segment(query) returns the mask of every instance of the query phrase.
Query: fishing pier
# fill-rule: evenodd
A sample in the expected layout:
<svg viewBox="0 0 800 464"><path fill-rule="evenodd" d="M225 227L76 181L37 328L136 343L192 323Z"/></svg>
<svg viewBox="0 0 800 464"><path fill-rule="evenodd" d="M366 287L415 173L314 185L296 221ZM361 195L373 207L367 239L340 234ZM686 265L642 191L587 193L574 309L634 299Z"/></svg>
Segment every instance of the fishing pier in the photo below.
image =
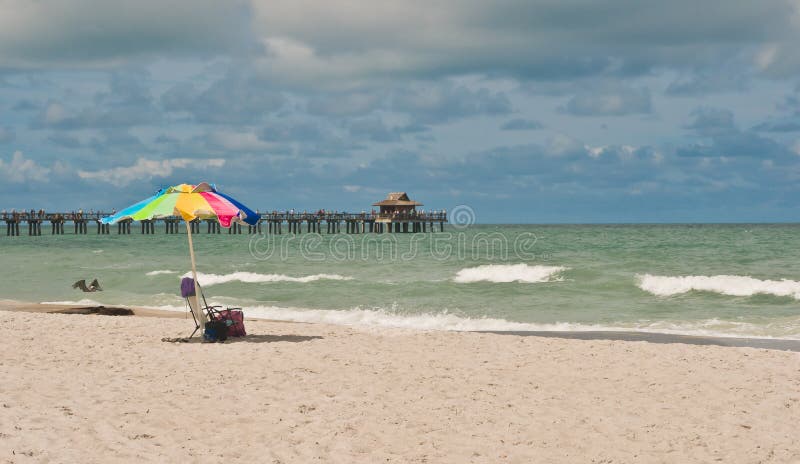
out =
<svg viewBox="0 0 800 464"><path fill-rule="evenodd" d="M355 234L364 233L411 233L443 231L447 218L445 213L428 213L410 216L393 216L351 213L304 213L261 213L259 223L253 226L233 223L226 234L259 233L280 234L321 233L333 234L342 233ZM134 233L149 234L163 233L170 234L185 233L186 222L181 217L166 217L158 219L138 221L124 220L113 225L101 223L100 219L111 214L102 212L86 214L57 213L31 216L29 212L3 216L7 236L19 236L21 231L32 236L42 235L42 224L48 224L50 235L64 235L66 230L75 235L94 233L100 235L116 234L127 235ZM220 224L215 220L195 220L188 223L194 233L218 234L223 233Z"/></svg>
<svg viewBox="0 0 800 464"><path fill-rule="evenodd" d="M260 213L257 225L244 225L234 222L225 234L289 234L314 233L322 234L407 233L420 233L444 231L444 226L448 221L446 211L425 212L416 210L420 203L409 200L406 193L390 193L386 200L373 204L381 209L368 212L356 213L320 211L312 213L278 212ZM32 210L25 212L2 213L2 220L6 227L6 236L19 236L22 229L30 236L42 236L42 224L49 225L49 235L64 235L66 230L75 235L95 234L100 235L129 235L135 233L150 235L158 233L171 234L185 233L187 224L193 234L222 234L222 229L217 220L195 220L187 223L179 216L170 216L156 219L137 221L127 219L112 225L102 223L101 218L112 215L108 212L90 212L50 213Z"/></svg>

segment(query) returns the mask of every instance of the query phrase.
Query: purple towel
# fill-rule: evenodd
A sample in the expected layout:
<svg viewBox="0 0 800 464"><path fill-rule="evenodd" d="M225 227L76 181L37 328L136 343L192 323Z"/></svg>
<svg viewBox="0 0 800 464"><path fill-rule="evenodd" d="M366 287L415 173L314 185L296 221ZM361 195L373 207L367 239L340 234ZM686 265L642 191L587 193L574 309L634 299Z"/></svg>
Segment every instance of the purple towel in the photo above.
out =
<svg viewBox="0 0 800 464"><path fill-rule="evenodd" d="M185 297L195 296L195 289L194 280L189 277L184 277L181 281L181 293L182 297L187 298Z"/></svg>

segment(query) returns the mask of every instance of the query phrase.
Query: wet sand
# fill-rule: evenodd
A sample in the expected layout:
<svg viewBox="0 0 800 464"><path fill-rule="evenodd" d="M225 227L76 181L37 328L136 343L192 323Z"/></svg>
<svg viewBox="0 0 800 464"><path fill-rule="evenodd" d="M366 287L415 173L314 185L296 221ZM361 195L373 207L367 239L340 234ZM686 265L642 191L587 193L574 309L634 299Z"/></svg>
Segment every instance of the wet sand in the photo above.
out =
<svg viewBox="0 0 800 464"><path fill-rule="evenodd" d="M795 340L760 338L727 337L684 335L653 332L615 331L481 331L475 333L491 333L501 335L542 337L581 340L597 340L638 341L661 344L685 344L705 346L745 347L800 352L800 340ZM0 301L0 310L54 313L68 313L72 311L98 309L103 307L88 307L72 305L61 305ZM134 316L175 318L190 319L190 315L186 313L143 308L131 307ZM247 318L252 321L257 319Z"/></svg>
<svg viewBox="0 0 800 464"><path fill-rule="evenodd" d="M683 344L707 346L711 345L729 347L745 347L800 352L800 340L724 337L700 336L647 332L603 331L487 331L483 333L491 333L504 335L546 337L579 340L605 340L628 341L640 341L661 344Z"/></svg>

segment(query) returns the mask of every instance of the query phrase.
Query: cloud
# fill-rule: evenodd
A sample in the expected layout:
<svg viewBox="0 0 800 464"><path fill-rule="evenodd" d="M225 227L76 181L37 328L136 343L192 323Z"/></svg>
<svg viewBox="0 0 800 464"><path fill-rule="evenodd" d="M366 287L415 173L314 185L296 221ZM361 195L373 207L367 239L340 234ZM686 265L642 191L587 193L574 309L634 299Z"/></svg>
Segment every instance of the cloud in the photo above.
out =
<svg viewBox="0 0 800 464"><path fill-rule="evenodd" d="M764 160L769 159L776 165L784 165L792 158L787 147L769 138L764 137L753 131L744 131L739 129L735 123L734 116L730 110L710 107L701 107L694 110L691 114L693 120L683 127L693 132L696 136L704 138L708 141L702 144L686 145L677 149L678 156L702 158L708 158L715 157L723 160L732 157L744 157Z"/></svg>
<svg viewBox="0 0 800 464"><path fill-rule="evenodd" d="M370 112L378 108L387 97L380 92L367 90L365 91L335 92L316 95L311 98L308 104L307 110L309 113L328 116L347 116L362 115Z"/></svg>
<svg viewBox="0 0 800 464"><path fill-rule="evenodd" d="M506 122L501 126L501 130L510 131L519 131L536 130L541 129L544 127L542 123L534 120L529 120L521 118L516 118Z"/></svg>
<svg viewBox="0 0 800 464"><path fill-rule="evenodd" d="M11 108L11 110L20 112L27 111L31 111L35 110L39 107L31 101L26 99L21 99L16 102Z"/></svg>
<svg viewBox="0 0 800 464"><path fill-rule="evenodd" d="M104 0L52 0L45 2L33 2L26 0L6 0L3 4L3 13L0 17L0 68L41 68L56 65L63 66L112 66L145 56L211 56L238 48L249 37L249 3L241 0L182 0L167 2L152 0L139 0L133 6L124 2Z"/></svg>
<svg viewBox="0 0 800 464"><path fill-rule="evenodd" d="M0 147L22 150L51 180L37 189L48 203L104 201L102 177L131 185L124 191L144 195L155 185L212 170L215 180L241 186L268 204L309 207L344 207L354 198L380 199L389 187L424 192L432 205L451 198L507 198L508 203L482 203L488 212L508 220L541 220L536 212L558 204L568 221L568 211L588 211L595 216L629 209L621 197L655 195L694 208L683 192L746 192L779 202L800 192L787 178L800 179L796 154L785 144L794 138L799 107L794 59L800 49L786 47L799 41L794 5L782 0L756 2L709 0L702 16L688 0L654 5L628 0L529 0L406 2L275 0L236 3L228 13L228 2L175 0L160 17L152 0L130 8L114 1L73 0L69 18L60 16L68 0L48 0L52 13L28 18L23 10L43 3L7 0L11 12L0 19L7 26L9 16L33 23L31 30L0 28L0 99L6 112L0 124ZM83 170L56 171L54 158L68 159ZM201 168L204 159L225 160L224 169ZM504 146L510 140L544 140L539 144ZM13 184L14 193L4 199L22 198L23 184ZM180 4L187 18L173 17ZM777 101L776 115L764 115ZM112 4L117 17L106 20ZM270 185L269 193L251 186ZM344 186L361 188L345 195ZM706 105L687 115L696 103Z"/></svg>
<svg viewBox="0 0 800 464"><path fill-rule="evenodd" d="M224 167L226 160L221 158L201 159L179 158L164 160L158 160L139 158L136 163L132 165L94 171L78 170L78 176L83 180L97 180L116 185L124 186L139 180L149 180L155 178L170 178L176 170L204 170Z"/></svg>
<svg viewBox="0 0 800 464"><path fill-rule="evenodd" d="M103 156L118 155L129 155L132 153L139 153L149 151L148 147L143 144L140 138L123 130L112 129L110 130L103 130L98 136L91 139L88 144L95 152Z"/></svg>
<svg viewBox="0 0 800 464"><path fill-rule="evenodd" d="M31 128L38 129L80 130L90 128L126 128L144 125L157 125L161 119L161 112L155 107L149 89L144 83L149 77L147 73L130 71L110 73L108 89L96 92L91 105L74 112L60 101L50 100L32 121Z"/></svg>
<svg viewBox="0 0 800 464"><path fill-rule="evenodd" d="M262 130L260 134L260 138L269 142L308 142L317 143L334 137L328 131L324 129L317 123L309 121L269 121Z"/></svg>
<svg viewBox="0 0 800 464"><path fill-rule="evenodd" d="M229 56L254 65L268 81L307 88L360 86L369 81L409 78L428 79L477 73L510 76L524 80L548 80L594 76L643 76L661 68L703 73L721 63L738 62L768 76L792 77L800 67L796 2L789 0L736 1L710 0L704 3L704 14L697 14L696 4L689 0L653 5L630 0L597 1L501 0L490 2L447 0L428 2L414 0L390 5L368 1L272 0L178 0L166 3L154 0L139 0L133 8L123 2L104 0L52 0L45 2L6 0L0 22L0 68L113 67L152 58L167 60Z"/></svg>
<svg viewBox="0 0 800 464"><path fill-rule="evenodd" d="M51 143L62 148L73 149L77 149L82 147L81 141L77 138L69 135L57 133L51 135L46 139Z"/></svg>
<svg viewBox="0 0 800 464"><path fill-rule="evenodd" d="M7 162L0 158L0 172L4 180L13 183L40 182L47 182L51 169L43 166L31 159L26 158L21 151L15 151L12 156L10 161Z"/></svg>
<svg viewBox="0 0 800 464"><path fill-rule="evenodd" d="M787 95L777 106L778 110L789 112L797 116L800 116L800 98L796 95ZM796 89L795 92L799 92Z"/></svg>
<svg viewBox="0 0 800 464"><path fill-rule="evenodd" d="M729 69L726 67L715 69L711 71L690 72L689 74L677 79L669 84L665 91L667 96L690 97L699 96L728 91L741 92L748 89L749 78L742 73L743 64L737 63L742 67L739 69Z"/></svg>
<svg viewBox="0 0 800 464"><path fill-rule="evenodd" d="M349 123L348 128L349 133L355 140L365 140L382 143L400 142L401 138L401 129L388 127L380 117L370 117L368 118L361 118L353 120Z"/></svg>
<svg viewBox="0 0 800 464"><path fill-rule="evenodd" d="M724 135L729 134L737 130L734 121L733 113L729 110L725 109L705 107L698 107L690 115L695 119L683 127L703 137Z"/></svg>
<svg viewBox="0 0 800 464"><path fill-rule="evenodd" d="M280 111L287 102L282 94L273 90L265 83L239 74L246 71L234 71L230 74L213 82L209 87L201 90L191 83L182 83L174 86L162 95L161 104L167 112L188 114L193 121L204 124L225 124L230 125L259 123L268 115Z"/></svg>
<svg viewBox="0 0 800 464"><path fill-rule="evenodd" d="M278 145L266 141L262 139L254 132L214 131L206 137L207 146L217 149L233 152L262 152L275 150Z"/></svg>
<svg viewBox="0 0 800 464"><path fill-rule="evenodd" d="M14 141L16 137L15 131L10 127L0 127L0 144L6 144Z"/></svg>
<svg viewBox="0 0 800 464"><path fill-rule="evenodd" d="M614 88L598 89L572 97L561 110L569 114L577 116L620 116L632 114L643 114L652 112L652 105L649 91L645 88L638 89L620 86Z"/></svg>
<svg viewBox="0 0 800 464"><path fill-rule="evenodd" d="M511 103L506 94L502 92L493 92L486 88L473 89L451 82L446 81L435 83L417 83L398 89L393 92L391 109L395 111L408 114L416 123L429 124L443 123L457 119L475 116L500 115L509 114L512 110Z"/></svg>
<svg viewBox="0 0 800 464"><path fill-rule="evenodd" d="M788 156L788 151L785 146L769 138L764 137L754 132L737 130L729 133L724 133L717 135L712 138L713 144L713 152L718 155L724 157L747 157L761 159L772 159L776 165L783 165L792 157Z"/></svg>
<svg viewBox="0 0 800 464"><path fill-rule="evenodd" d="M800 118L790 118L788 119L779 119L766 121L753 127L753 130L763 132L774 132L778 133L787 132L800 132Z"/></svg>
<svg viewBox="0 0 800 464"><path fill-rule="evenodd" d="M264 73L282 81L326 84L407 75L443 76L487 71L528 79L545 80L597 75L643 75L662 68L693 70L708 68L730 60L743 60L759 72L791 76L790 70L798 68L796 5L790 0L767 0L760 2L713 0L704 4L704 15L697 14L694 2L686 0L655 5L628 0L605 2L578 0L568 2L503 0L490 3L449 1L433 2L412 1L390 6L371 2L321 2L314 0L255 0L253 29L266 50L260 63Z"/></svg>

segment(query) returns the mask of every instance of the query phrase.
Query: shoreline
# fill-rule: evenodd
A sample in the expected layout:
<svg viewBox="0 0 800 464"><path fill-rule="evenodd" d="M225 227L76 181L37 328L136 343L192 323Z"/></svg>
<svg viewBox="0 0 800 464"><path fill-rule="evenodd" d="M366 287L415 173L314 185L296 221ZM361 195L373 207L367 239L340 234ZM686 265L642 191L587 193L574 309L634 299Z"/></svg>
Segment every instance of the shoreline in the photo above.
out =
<svg viewBox="0 0 800 464"><path fill-rule="evenodd" d="M451 332L480 333L511 336L593 341L609 341L642 342L657 344L682 344L700 346L713 346L743 348L753 348L783 351L800 352L800 340L750 337L689 335L658 332L632 331L513 331L476 330L472 331L441 331L420 329L419 332ZM0 300L0 310L40 313L62 313L72 310L99 308L99 305L81 305L51 304ZM189 313L120 305L114 305L113 307L133 310L133 316L180 319L189 319ZM339 325L317 322L299 322L246 317L245 321L262 321L275 323L325 325ZM398 330L414 330L399 327ZM346 325L341 327L352 327Z"/></svg>
<svg viewBox="0 0 800 464"><path fill-rule="evenodd" d="M478 331L478 333L490 333L498 335L512 335L524 337L537 337L592 341L604 340L609 341L642 342L657 344L682 344L700 346L714 346L738 348L753 348L784 351L800 352L800 340L762 338L705 336L674 334L659 332L625 331Z"/></svg>

